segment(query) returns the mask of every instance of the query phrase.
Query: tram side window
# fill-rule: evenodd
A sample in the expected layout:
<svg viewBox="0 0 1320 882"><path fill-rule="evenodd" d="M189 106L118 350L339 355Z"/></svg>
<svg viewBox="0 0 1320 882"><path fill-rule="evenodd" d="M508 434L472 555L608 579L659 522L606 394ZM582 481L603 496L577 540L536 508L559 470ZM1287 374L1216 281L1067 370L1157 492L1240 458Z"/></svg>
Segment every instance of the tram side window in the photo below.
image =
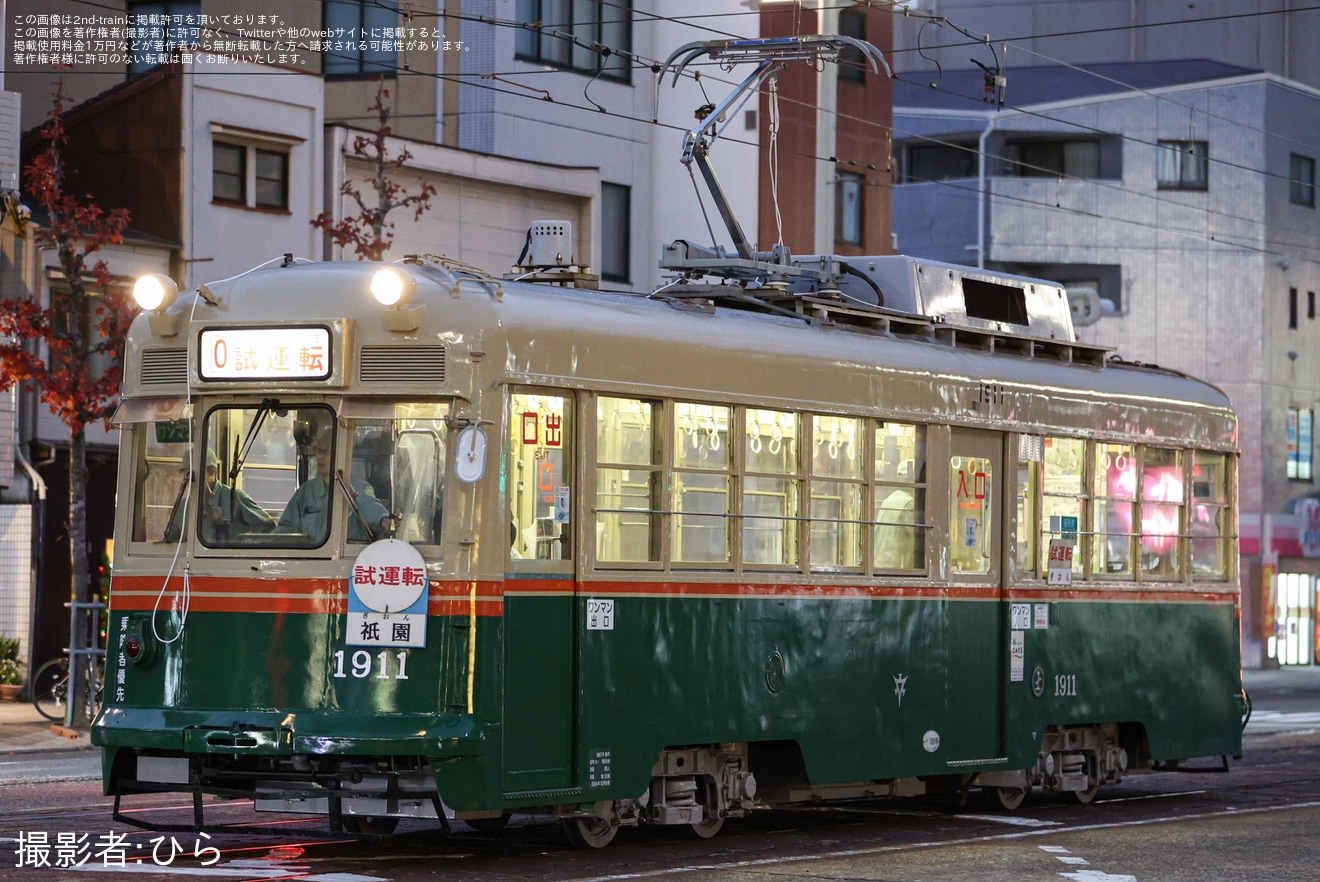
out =
<svg viewBox="0 0 1320 882"><path fill-rule="evenodd" d="M1119 443L1096 443L1095 448L1094 495L1093 514L1094 520L1093 573L1097 576L1134 576L1133 563L1134 514L1136 495L1136 467L1135 450L1131 445Z"/></svg>
<svg viewBox="0 0 1320 882"><path fill-rule="evenodd" d="M863 420L836 416L815 415L811 417L812 442L810 562L813 569L858 568L862 565L861 523L866 520L863 504L865 486L864 433Z"/></svg>
<svg viewBox="0 0 1320 882"><path fill-rule="evenodd" d="M672 562L684 564L717 564L726 567L731 561L730 523L731 513L732 459L729 450L729 429L731 409L727 406L682 402L674 404Z"/></svg>
<svg viewBox="0 0 1320 882"><path fill-rule="evenodd" d="M597 401L596 442L596 513L597 559L603 563L651 563L660 561L660 483L661 436L659 430L662 408L658 402L600 396Z"/></svg>
<svg viewBox="0 0 1320 882"><path fill-rule="evenodd" d="M799 459L798 416L793 413L748 408L745 414L743 499L741 509L743 563L752 566L795 566L799 563L798 530L802 471Z"/></svg>
<svg viewBox="0 0 1320 882"><path fill-rule="evenodd" d="M1088 499L1084 477L1086 454L1086 441L1074 438L1046 437L1043 442L1041 517L1042 530L1040 568L1045 569L1048 563L1043 557L1048 554L1051 540L1055 540L1074 543L1072 570L1074 580L1082 577L1085 556L1086 524L1085 518Z"/></svg>
<svg viewBox="0 0 1320 882"><path fill-rule="evenodd" d="M877 570L909 570L924 569L926 565L926 431L924 426L892 422L877 424L874 433L874 461L872 566Z"/></svg>
<svg viewBox="0 0 1320 882"><path fill-rule="evenodd" d="M1183 461L1180 451L1163 448L1143 447L1142 452L1141 509L1141 552L1143 577L1176 581L1181 576L1182 520L1184 489Z"/></svg>
<svg viewBox="0 0 1320 882"><path fill-rule="evenodd" d="M516 560L568 560L572 558L571 499L571 458L567 455L571 441L571 399L563 396L519 391L510 395L510 437L508 471L509 510L512 522L510 556Z"/></svg>
<svg viewBox="0 0 1320 882"><path fill-rule="evenodd" d="M1200 450L1193 452L1192 473L1192 509L1190 517L1191 550L1191 567L1194 575L1201 578L1224 580L1230 577L1229 567L1233 524L1230 503L1230 484L1232 461L1228 455Z"/></svg>
<svg viewBox="0 0 1320 882"><path fill-rule="evenodd" d="M1044 451L1043 440L1040 436L1023 435L1018 437L1019 448L1015 532L1015 564L1017 576L1030 577L1036 572L1036 534L1037 488Z"/></svg>
<svg viewBox="0 0 1320 882"><path fill-rule="evenodd" d="M144 542L177 541L180 535L188 471L186 463L190 422L181 420L138 423L131 425L132 439L133 516L131 528L133 541Z"/></svg>
<svg viewBox="0 0 1320 882"><path fill-rule="evenodd" d="M397 520L396 539L415 544L436 544L440 542L446 468L447 402L394 403L392 418L350 419L351 442L348 476L351 486L375 497ZM367 533L350 529L348 541L368 541ZM355 523L356 515L349 511L350 527Z"/></svg>

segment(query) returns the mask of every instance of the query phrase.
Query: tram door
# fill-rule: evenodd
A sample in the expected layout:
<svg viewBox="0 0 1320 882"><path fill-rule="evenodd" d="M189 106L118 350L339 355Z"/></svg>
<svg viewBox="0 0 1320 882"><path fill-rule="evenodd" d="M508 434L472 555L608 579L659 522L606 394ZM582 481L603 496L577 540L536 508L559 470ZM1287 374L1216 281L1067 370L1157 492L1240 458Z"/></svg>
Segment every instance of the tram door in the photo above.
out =
<svg viewBox="0 0 1320 882"><path fill-rule="evenodd" d="M572 783L576 709L574 702L575 602L570 494L572 479L572 396L517 390L510 395L510 435L504 477L510 522L506 527L508 544L504 599L503 694L503 782L506 793L569 787Z"/></svg>
<svg viewBox="0 0 1320 882"><path fill-rule="evenodd" d="M1003 531L1006 501L1003 462L1004 436L996 432L953 427L946 479L949 483L949 572L953 587L948 608L948 642L949 668L946 732L941 739L951 761L984 760L1002 757L1003 689L1007 668L1005 624L1002 619L1003 566Z"/></svg>

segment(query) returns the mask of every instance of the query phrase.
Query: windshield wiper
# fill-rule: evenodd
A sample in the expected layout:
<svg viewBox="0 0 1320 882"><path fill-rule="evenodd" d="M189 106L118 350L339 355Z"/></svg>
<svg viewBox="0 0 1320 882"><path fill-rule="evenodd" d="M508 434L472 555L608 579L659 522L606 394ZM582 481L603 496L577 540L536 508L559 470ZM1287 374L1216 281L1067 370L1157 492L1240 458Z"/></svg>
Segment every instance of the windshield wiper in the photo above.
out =
<svg viewBox="0 0 1320 882"><path fill-rule="evenodd" d="M354 515L362 526L370 542L374 542L377 538L375 532L362 513L356 501L354 494L348 485L342 469L335 471L336 483L344 494Z"/></svg>

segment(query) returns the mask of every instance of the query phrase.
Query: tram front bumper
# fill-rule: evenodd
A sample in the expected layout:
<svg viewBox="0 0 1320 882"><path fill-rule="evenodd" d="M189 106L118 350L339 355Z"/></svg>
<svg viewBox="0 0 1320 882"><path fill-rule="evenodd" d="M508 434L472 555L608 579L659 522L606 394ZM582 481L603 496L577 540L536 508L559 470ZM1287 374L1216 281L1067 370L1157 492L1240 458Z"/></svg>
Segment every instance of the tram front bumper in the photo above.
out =
<svg viewBox="0 0 1320 882"><path fill-rule="evenodd" d="M92 729L92 744L106 748L205 754L287 756L303 754L314 756L415 756L444 758L483 754L486 740L483 728L472 715L447 713L437 715L357 713L307 711L244 713L214 711L108 707Z"/></svg>

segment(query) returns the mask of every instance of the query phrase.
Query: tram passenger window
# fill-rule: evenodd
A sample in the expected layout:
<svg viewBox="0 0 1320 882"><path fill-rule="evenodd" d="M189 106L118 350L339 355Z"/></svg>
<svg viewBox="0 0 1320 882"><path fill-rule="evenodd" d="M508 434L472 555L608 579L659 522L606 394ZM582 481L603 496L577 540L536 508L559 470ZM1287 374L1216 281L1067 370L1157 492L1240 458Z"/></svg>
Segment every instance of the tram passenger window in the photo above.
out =
<svg viewBox="0 0 1320 882"><path fill-rule="evenodd" d="M754 566L795 566L799 563L798 542L798 524L801 489L797 414L757 409L747 409L744 423L744 468L742 512L742 551L744 564Z"/></svg>
<svg viewBox="0 0 1320 882"><path fill-rule="evenodd" d="M658 418L662 406L657 402L601 396L597 401L596 444L596 559L603 563L645 563L660 561L659 506L661 449Z"/></svg>
<svg viewBox="0 0 1320 882"><path fill-rule="evenodd" d="M1134 514L1137 486L1137 464L1133 445L1118 443L1097 443L1095 447L1094 496L1093 516L1094 520L1093 573L1097 576L1133 576L1133 540L1136 534Z"/></svg>
<svg viewBox="0 0 1320 882"><path fill-rule="evenodd" d="M1232 462L1229 455L1199 450L1193 453L1192 473L1192 510L1190 515L1191 553L1191 565L1194 577L1221 580L1230 578L1229 564L1231 557L1232 527L1233 523L1229 499Z"/></svg>
<svg viewBox="0 0 1320 882"><path fill-rule="evenodd" d="M866 518L863 503L865 486L864 431L863 420L815 414L812 418L812 458L811 503L809 551L811 566L818 569L859 568L862 564L861 525Z"/></svg>
<svg viewBox="0 0 1320 882"><path fill-rule="evenodd" d="M567 455L571 441L571 399L563 396L518 391L510 395L510 439L507 468L510 518L517 534L511 547L522 555L521 562L572 559L572 538L570 496L572 459Z"/></svg>
<svg viewBox="0 0 1320 882"><path fill-rule="evenodd" d="M732 513L730 504L732 459L729 450L729 429L731 409L725 406L683 402L677 402L674 406L672 557L674 563L728 565L731 560L730 526Z"/></svg>
<svg viewBox="0 0 1320 882"><path fill-rule="evenodd" d="M1074 580L1082 578L1088 536L1086 524L1086 509L1089 500L1084 479L1086 441L1074 438L1046 437L1043 442L1041 516L1040 569L1045 570L1048 565L1046 558L1052 541L1072 542L1073 546L1072 576Z"/></svg>
<svg viewBox="0 0 1320 882"><path fill-rule="evenodd" d="M926 431L924 426L890 422L878 424L874 434L873 540L872 564L875 570L903 570L924 569L926 565Z"/></svg>
<svg viewBox="0 0 1320 882"><path fill-rule="evenodd" d="M1015 530L1015 565L1017 576L1029 577L1036 572L1037 487L1044 450L1042 437L1022 435L1018 437L1019 456L1016 497L1017 495Z"/></svg>
<svg viewBox="0 0 1320 882"><path fill-rule="evenodd" d="M185 481L188 474L186 463L190 425L187 421L161 421L131 424L133 493L132 540L142 542L174 542L180 538L185 497L189 489Z"/></svg>
<svg viewBox="0 0 1320 882"><path fill-rule="evenodd" d="M1140 542L1143 577L1174 580L1181 577L1182 519L1184 485L1183 462L1179 451L1171 449L1144 447L1142 452L1141 513L1141 537Z"/></svg>

